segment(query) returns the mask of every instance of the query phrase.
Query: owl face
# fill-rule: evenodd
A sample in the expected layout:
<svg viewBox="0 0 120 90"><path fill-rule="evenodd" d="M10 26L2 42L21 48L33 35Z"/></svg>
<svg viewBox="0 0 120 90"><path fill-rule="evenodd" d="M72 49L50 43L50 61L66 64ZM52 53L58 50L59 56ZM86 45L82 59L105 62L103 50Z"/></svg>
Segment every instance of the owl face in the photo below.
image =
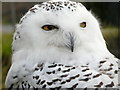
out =
<svg viewBox="0 0 120 90"><path fill-rule="evenodd" d="M23 27L23 37L27 46L36 48L40 49L49 48L54 48L63 50L69 52L74 52L81 49L86 49L91 50L95 47L95 46L100 47L103 45L104 45L104 40L102 37L100 30L99 25L97 21L91 13L80 3L78 3L70 1L49 1L38 5L36 5L28 11L28 13L21 19L22 23L21 22L21 27ZM88 49L88 45L90 48Z"/></svg>

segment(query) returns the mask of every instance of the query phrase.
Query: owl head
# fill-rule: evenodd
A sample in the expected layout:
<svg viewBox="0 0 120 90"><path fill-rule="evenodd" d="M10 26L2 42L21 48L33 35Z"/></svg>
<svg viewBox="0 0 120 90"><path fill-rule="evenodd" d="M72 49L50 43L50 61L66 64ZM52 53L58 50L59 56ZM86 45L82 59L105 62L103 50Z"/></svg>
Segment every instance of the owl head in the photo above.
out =
<svg viewBox="0 0 120 90"><path fill-rule="evenodd" d="M96 53L103 54L107 52L108 53L109 51L107 50L105 42L101 33L99 23L95 17L80 3L67 0L52 0L39 4L38 4L33 7L21 18L20 22L17 26L17 29L14 35L13 48L15 51L16 52L22 50L27 51L31 50L33 53L37 51L43 52L45 53L49 53L49 52L55 55L57 53L69 54L71 55L77 53L80 55L83 55L83 53L88 53L86 54L92 53Z"/></svg>

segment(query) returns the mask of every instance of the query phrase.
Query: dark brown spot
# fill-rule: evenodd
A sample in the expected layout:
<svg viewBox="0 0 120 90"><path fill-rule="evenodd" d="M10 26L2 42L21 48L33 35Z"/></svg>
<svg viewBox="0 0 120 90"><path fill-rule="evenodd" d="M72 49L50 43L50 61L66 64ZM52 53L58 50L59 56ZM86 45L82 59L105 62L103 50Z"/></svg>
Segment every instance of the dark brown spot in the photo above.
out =
<svg viewBox="0 0 120 90"><path fill-rule="evenodd" d="M70 9L70 7L67 8Z"/></svg>
<svg viewBox="0 0 120 90"><path fill-rule="evenodd" d="M83 90L87 90L87 87L83 89Z"/></svg>
<svg viewBox="0 0 120 90"><path fill-rule="evenodd" d="M97 85L94 85L94 87L101 87L103 84L103 82L101 82Z"/></svg>
<svg viewBox="0 0 120 90"><path fill-rule="evenodd" d="M22 20L24 19L20 20L19 24L20 24L24 21Z"/></svg>
<svg viewBox="0 0 120 90"><path fill-rule="evenodd" d="M81 79L78 81L87 81L92 78L84 78L86 79Z"/></svg>
<svg viewBox="0 0 120 90"><path fill-rule="evenodd" d="M51 73L55 74L55 70Z"/></svg>
<svg viewBox="0 0 120 90"><path fill-rule="evenodd" d="M59 8L56 8L56 10L59 10Z"/></svg>
<svg viewBox="0 0 120 90"><path fill-rule="evenodd" d="M21 83L24 84L24 81Z"/></svg>
<svg viewBox="0 0 120 90"><path fill-rule="evenodd" d="M46 88L46 84L44 85L43 86L42 88Z"/></svg>
<svg viewBox="0 0 120 90"><path fill-rule="evenodd" d="M80 67L89 67L84 65L83 65Z"/></svg>
<svg viewBox="0 0 120 90"><path fill-rule="evenodd" d="M113 66L112 62L110 65L111 66Z"/></svg>
<svg viewBox="0 0 120 90"><path fill-rule="evenodd" d="M43 67L41 67L40 71L44 70L43 69Z"/></svg>
<svg viewBox="0 0 120 90"><path fill-rule="evenodd" d="M101 65L99 65L99 68L103 66Z"/></svg>
<svg viewBox="0 0 120 90"><path fill-rule="evenodd" d="M60 69L62 68L58 68L58 71L62 70Z"/></svg>
<svg viewBox="0 0 120 90"><path fill-rule="evenodd" d="M104 86L106 87L113 87L114 85L114 83L112 81L111 84L108 84Z"/></svg>
<svg viewBox="0 0 120 90"><path fill-rule="evenodd" d="M66 2L64 5L67 6Z"/></svg>
<svg viewBox="0 0 120 90"><path fill-rule="evenodd" d="M30 11L35 13L35 10L37 10L37 8L31 8Z"/></svg>
<svg viewBox="0 0 120 90"><path fill-rule="evenodd" d="M120 86L120 82L119 84L116 86Z"/></svg>
<svg viewBox="0 0 120 90"><path fill-rule="evenodd" d="M73 4L70 4L70 6L73 6Z"/></svg>
<svg viewBox="0 0 120 90"><path fill-rule="evenodd" d="M89 65L89 63L85 64L88 65Z"/></svg>
<svg viewBox="0 0 120 90"><path fill-rule="evenodd" d="M52 85L53 82L47 82L48 85Z"/></svg>
<svg viewBox="0 0 120 90"><path fill-rule="evenodd" d="M68 72L71 70L69 69L65 70L63 70L63 73Z"/></svg>
<svg viewBox="0 0 120 90"><path fill-rule="evenodd" d="M15 36L15 41L17 38L17 36Z"/></svg>
<svg viewBox="0 0 120 90"><path fill-rule="evenodd" d="M45 9L48 11L49 11L49 8Z"/></svg>
<svg viewBox="0 0 120 90"><path fill-rule="evenodd" d="M94 75L93 78L96 78L100 76L102 74L96 74L98 75Z"/></svg>
<svg viewBox="0 0 120 90"><path fill-rule="evenodd" d="M114 77L110 75L111 76L109 76L112 80Z"/></svg>
<svg viewBox="0 0 120 90"><path fill-rule="evenodd" d="M35 78L36 79L40 78L38 77L40 76L33 76L33 80Z"/></svg>
<svg viewBox="0 0 120 90"><path fill-rule="evenodd" d="M67 65L64 67L73 67L68 65Z"/></svg>
<svg viewBox="0 0 120 90"><path fill-rule="evenodd" d="M26 88L24 87L22 83L22 89ZM11 90L11 89L10 88L10 90Z"/></svg>
<svg viewBox="0 0 120 90"><path fill-rule="evenodd" d="M85 69L81 71L84 72L90 69L88 68Z"/></svg>
<svg viewBox="0 0 120 90"><path fill-rule="evenodd" d="M41 80L40 78L36 84L39 84Z"/></svg>
<svg viewBox="0 0 120 90"><path fill-rule="evenodd" d="M106 71L109 71L113 69L114 68L110 68Z"/></svg>
<svg viewBox="0 0 120 90"><path fill-rule="evenodd" d="M26 77L26 75L22 76L25 77Z"/></svg>
<svg viewBox="0 0 120 90"><path fill-rule="evenodd" d="M28 88L30 88L30 84L28 82ZM19 90L19 89L18 88L18 90Z"/></svg>
<svg viewBox="0 0 120 90"><path fill-rule="evenodd" d="M41 84L45 83L45 80L41 81L40 85Z"/></svg>
<svg viewBox="0 0 120 90"><path fill-rule="evenodd" d="M100 71L109 71L113 69L114 68L109 67L111 68L105 69L100 69Z"/></svg>
<svg viewBox="0 0 120 90"><path fill-rule="evenodd" d="M76 78L80 76L79 74L77 75L69 78L71 79L71 80Z"/></svg>
<svg viewBox="0 0 120 90"><path fill-rule="evenodd" d="M67 81L62 81L61 84L65 84L66 82Z"/></svg>
<svg viewBox="0 0 120 90"><path fill-rule="evenodd" d="M38 71L40 69L36 68L35 67L35 71Z"/></svg>
<svg viewBox="0 0 120 90"><path fill-rule="evenodd" d="M105 59L110 59L106 57Z"/></svg>
<svg viewBox="0 0 120 90"><path fill-rule="evenodd" d="M71 70L76 68L74 67L72 67Z"/></svg>
<svg viewBox="0 0 120 90"><path fill-rule="evenodd" d="M26 86L26 83L24 83L24 86Z"/></svg>
<svg viewBox="0 0 120 90"><path fill-rule="evenodd" d="M55 65L48 66L48 68L52 68L57 66L57 64L53 64Z"/></svg>
<svg viewBox="0 0 120 90"><path fill-rule="evenodd" d="M60 80L62 79L56 79L52 80L52 82L62 81Z"/></svg>
<svg viewBox="0 0 120 90"><path fill-rule="evenodd" d="M87 74L83 76L89 76L93 74L91 73Z"/></svg>
<svg viewBox="0 0 120 90"><path fill-rule="evenodd" d="M100 61L100 64L102 64L106 62L107 61Z"/></svg>
<svg viewBox="0 0 120 90"><path fill-rule="evenodd" d="M76 88L78 84L77 82L76 84L71 87L72 88Z"/></svg>
<svg viewBox="0 0 120 90"><path fill-rule="evenodd" d="M71 80L72 79L67 79L66 82L70 82Z"/></svg>
<svg viewBox="0 0 120 90"><path fill-rule="evenodd" d="M60 78L66 77L69 75L67 74L59 76L62 77Z"/></svg>
<svg viewBox="0 0 120 90"><path fill-rule="evenodd" d="M19 34L21 33L17 31L17 34Z"/></svg>
<svg viewBox="0 0 120 90"><path fill-rule="evenodd" d="M46 72L47 74L51 74L53 72Z"/></svg>
<svg viewBox="0 0 120 90"><path fill-rule="evenodd" d="M18 78L18 76L13 76L13 79Z"/></svg>
<svg viewBox="0 0 120 90"><path fill-rule="evenodd" d="M63 66L63 64L58 64L58 66Z"/></svg>
<svg viewBox="0 0 120 90"><path fill-rule="evenodd" d="M37 67L43 67L43 62L42 64L38 64Z"/></svg>
<svg viewBox="0 0 120 90"><path fill-rule="evenodd" d="M117 74L118 74L118 70L115 70L114 73Z"/></svg>
<svg viewBox="0 0 120 90"><path fill-rule="evenodd" d="M95 90L100 90L97 88L95 88Z"/></svg>

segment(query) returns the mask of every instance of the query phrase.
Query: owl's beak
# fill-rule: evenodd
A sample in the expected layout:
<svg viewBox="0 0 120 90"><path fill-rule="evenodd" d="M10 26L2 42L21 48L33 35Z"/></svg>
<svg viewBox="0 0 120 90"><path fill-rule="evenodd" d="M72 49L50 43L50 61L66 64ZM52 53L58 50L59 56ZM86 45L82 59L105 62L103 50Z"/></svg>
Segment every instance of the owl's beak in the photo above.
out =
<svg viewBox="0 0 120 90"><path fill-rule="evenodd" d="M69 33L70 34L66 36L70 36L68 38L69 40L69 44L68 42L67 47L72 51L70 52L74 52L74 38L73 34Z"/></svg>
<svg viewBox="0 0 120 90"><path fill-rule="evenodd" d="M70 39L71 46L70 44L71 52L75 51L74 50L74 40L72 36Z"/></svg>

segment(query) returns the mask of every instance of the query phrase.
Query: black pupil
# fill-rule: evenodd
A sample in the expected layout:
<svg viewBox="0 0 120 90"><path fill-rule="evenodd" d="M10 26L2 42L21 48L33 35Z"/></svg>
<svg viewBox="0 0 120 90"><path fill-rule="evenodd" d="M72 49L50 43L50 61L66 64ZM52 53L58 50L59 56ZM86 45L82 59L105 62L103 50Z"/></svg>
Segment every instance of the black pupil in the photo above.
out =
<svg viewBox="0 0 120 90"><path fill-rule="evenodd" d="M57 28L55 26L49 25L48 24L48 29L51 30Z"/></svg>

